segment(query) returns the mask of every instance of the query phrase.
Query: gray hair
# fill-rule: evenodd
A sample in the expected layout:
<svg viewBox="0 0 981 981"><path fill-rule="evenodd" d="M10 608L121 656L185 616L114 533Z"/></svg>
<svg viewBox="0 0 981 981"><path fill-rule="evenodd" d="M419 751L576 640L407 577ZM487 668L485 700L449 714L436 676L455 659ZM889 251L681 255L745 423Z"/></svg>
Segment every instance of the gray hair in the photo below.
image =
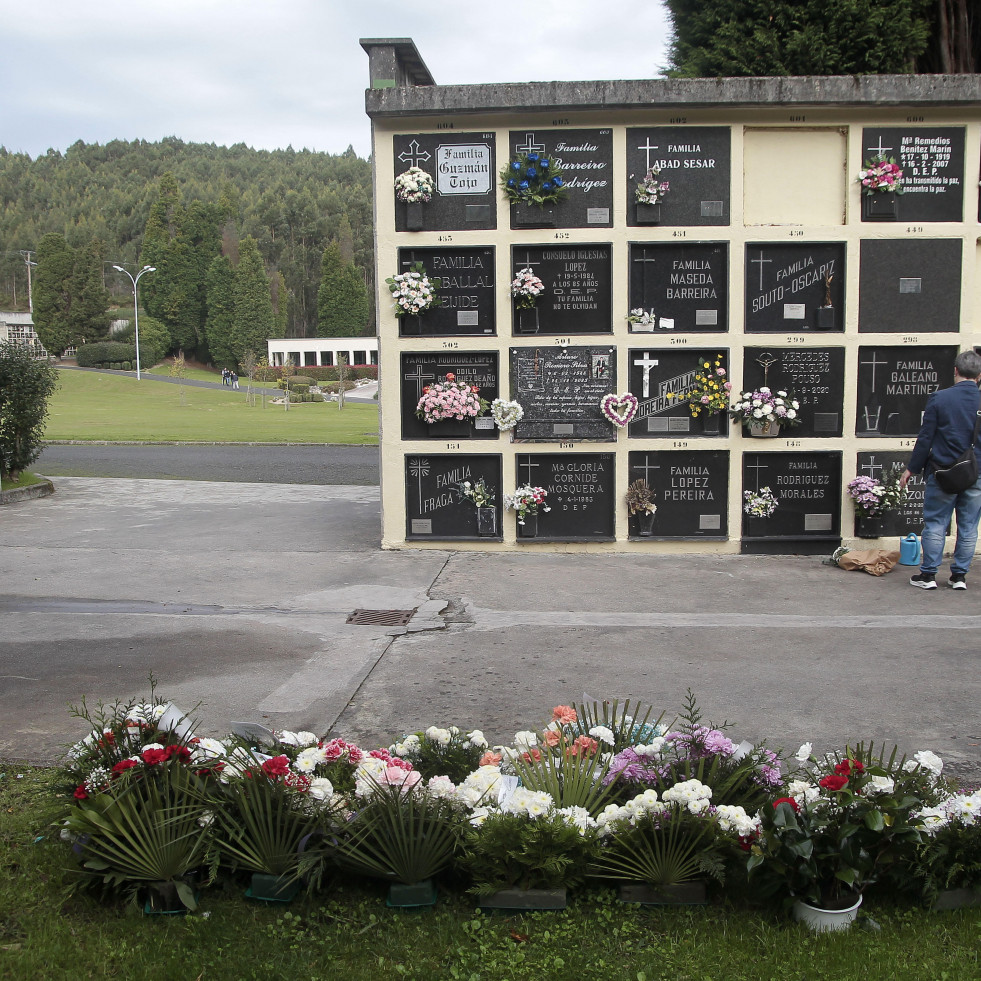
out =
<svg viewBox="0 0 981 981"><path fill-rule="evenodd" d="M981 356L973 350L967 350L959 353L955 359L954 367L963 378L968 379L977 379L981 373Z"/></svg>

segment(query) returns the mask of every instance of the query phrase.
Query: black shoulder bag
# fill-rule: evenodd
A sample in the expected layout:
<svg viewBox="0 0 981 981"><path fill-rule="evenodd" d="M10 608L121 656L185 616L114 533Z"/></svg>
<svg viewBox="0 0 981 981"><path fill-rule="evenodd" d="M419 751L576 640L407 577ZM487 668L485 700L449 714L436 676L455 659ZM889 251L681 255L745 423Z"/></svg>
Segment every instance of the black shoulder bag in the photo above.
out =
<svg viewBox="0 0 981 981"><path fill-rule="evenodd" d="M979 474L978 462L976 456L975 447L981 422L981 410L976 414L976 419L970 442L966 450L952 463L946 467L934 470L934 474L938 484L943 491L950 494L959 493L969 488L977 481Z"/></svg>

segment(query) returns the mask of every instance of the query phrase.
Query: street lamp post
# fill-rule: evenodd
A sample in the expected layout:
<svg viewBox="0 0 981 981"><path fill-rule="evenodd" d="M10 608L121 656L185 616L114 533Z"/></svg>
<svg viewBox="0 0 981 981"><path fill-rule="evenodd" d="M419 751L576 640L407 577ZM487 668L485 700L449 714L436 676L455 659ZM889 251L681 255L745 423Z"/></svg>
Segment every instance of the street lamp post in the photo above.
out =
<svg viewBox="0 0 981 981"><path fill-rule="evenodd" d="M137 381L141 380L138 314L138 305L137 288L139 280L144 274L155 272L156 268L148 265L144 266L137 274L135 278L123 267L119 265L114 265L113 268L118 271L125 273L130 279L133 285L135 326L136 366Z"/></svg>

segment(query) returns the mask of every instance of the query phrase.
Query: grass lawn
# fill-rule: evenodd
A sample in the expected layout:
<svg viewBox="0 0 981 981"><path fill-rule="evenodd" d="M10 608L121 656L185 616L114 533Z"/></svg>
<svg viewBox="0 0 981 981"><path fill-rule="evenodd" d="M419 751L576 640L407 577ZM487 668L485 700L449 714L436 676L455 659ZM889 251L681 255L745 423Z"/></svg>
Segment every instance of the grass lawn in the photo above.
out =
<svg viewBox="0 0 981 981"><path fill-rule="evenodd" d="M14 481L8 478L0 478L0 490L10 490L22 488L41 483L46 479L29 472L24 471L19 476L18 480Z"/></svg>
<svg viewBox="0 0 981 981"><path fill-rule="evenodd" d="M378 406L349 403L340 411L335 403L297 403L288 409L270 404L246 405L246 390L234 391L183 386L183 405L181 399L181 386L150 381L139 382L134 377L69 370L59 371L59 387L51 402L45 437L49 440L268 442L273 443L299 442L378 445Z"/></svg>
<svg viewBox="0 0 981 981"><path fill-rule="evenodd" d="M185 380L194 380L221 383L221 371L213 371L201 368L186 366L184 374ZM154 375L160 377L171 377L170 364L163 363L150 369L143 369L141 373L145 375ZM248 380L243 377L239 379L243 391ZM268 383L268 387L275 387L275 383Z"/></svg>
<svg viewBox="0 0 981 981"><path fill-rule="evenodd" d="M244 885L203 891L197 913L182 917L144 917L135 909L87 896L64 897L69 854L52 825L62 806L54 795L56 771L0 763L0 979L75 979L254 981L387 981L537 981L566 978L587 981L948 981L978 981L981 909L937 913L891 904L887 898L868 896L865 905L881 929L855 927L843 934L813 935L776 911L718 904L689 908L634 907L618 904L611 889L593 888L573 896L566 912L484 915L463 893L443 894L433 910L399 912L385 907L383 886L370 883L330 887L318 895L299 898L288 906L262 906L243 899Z"/></svg>

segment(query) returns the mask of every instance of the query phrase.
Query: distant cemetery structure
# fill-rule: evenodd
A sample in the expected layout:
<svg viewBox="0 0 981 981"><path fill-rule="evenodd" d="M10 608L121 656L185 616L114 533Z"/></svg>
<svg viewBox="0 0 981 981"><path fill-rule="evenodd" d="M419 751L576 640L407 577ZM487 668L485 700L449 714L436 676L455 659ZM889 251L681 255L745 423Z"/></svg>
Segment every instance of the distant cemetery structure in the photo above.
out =
<svg viewBox="0 0 981 981"><path fill-rule="evenodd" d="M37 358L47 358L48 354L37 335L35 330L31 313L0 311L0 342L14 344L28 347Z"/></svg>
<svg viewBox="0 0 981 981"><path fill-rule="evenodd" d="M294 366L337 366L339 355L344 355L346 365L377 365L379 348L378 337L360 337L301 338L277 338L267 340L267 356L269 365L282 366L288 357Z"/></svg>
<svg viewBox="0 0 981 981"><path fill-rule="evenodd" d="M383 547L828 553L858 532L846 484L859 473L882 478L908 457L929 394L952 383L957 350L981 346L979 179L981 168L981 75L552 82L438 86L410 39L362 39L370 63L366 110L372 122L381 391ZM799 425L756 433L719 413L693 412L688 400L707 364L740 390L788 391L800 402ZM435 384L471 387L499 413L431 421L419 417L419 399ZM892 540L920 527L923 485L914 478L905 506L887 516L880 534ZM865 193L858 174L876 159L896 162L903 170L902 193ZM437 306L397 312L387 280L436 284ZM503 503L522 484L546 489L549 509L522 525ZM627 487L645 480L657 509L651 531L627 508ZM769 486L778 505L768 518L746 513L743 499ZM512 201L524 182L540 189L549 177L553 197L540 207ZM428 190L407 196L402 174L428 175ZM480 507L466 488L482 480L494 497ZM534 296L513 296L512 282L536 282ZM511 196L501 187L515 176Z"/></svg>

